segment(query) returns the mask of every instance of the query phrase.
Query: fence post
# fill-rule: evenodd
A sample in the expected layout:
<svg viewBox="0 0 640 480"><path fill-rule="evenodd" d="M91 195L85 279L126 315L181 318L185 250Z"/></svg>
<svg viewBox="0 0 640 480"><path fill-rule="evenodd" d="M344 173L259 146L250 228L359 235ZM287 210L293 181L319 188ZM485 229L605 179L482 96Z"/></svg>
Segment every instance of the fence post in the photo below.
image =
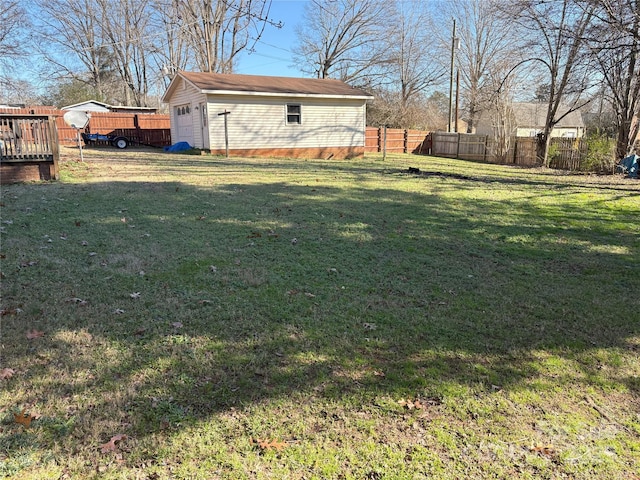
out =
<svg viewBox="0 0 640 480"><path fill-rule="evenodd" d="M403 149L403 153L408 153L408 129L404 129L404 138L403 140L404 144Z"/></svg>
<svg viewBox="0 0 640 480"><path fill-rule="evenodd" d="M384 127L384 131L383 148L383 160L386 160L386 153L387 135L387 126L385 123Z"/></svg>
<svg viewBox="0 0 640 480"><path fill-rule="evenodd" d="M457 139L456 150L456 159L459 159L460 144L461 134L456 132Z"/></svg>
<svg viewBox="0 0 640 480"><path fill-rule="evenodd" d="M132 119L134 120L135 136L136 136L135 141L139 142L142 140L141 137L141 131L139 123L139 119L138 115L140 114L135 114L134 118Z"/></svg>
<svg viewBox="0 0 640 480"><path fill-rule="evenodd" d="M488 135L485 135L484 150L483 158L483 162L486 162L487 157L488 143Z"/></svg>
<svg viewBox="0 0 640 480"><path fill-rule="evenodd" d="M53 162L53 175L55 180L59 180L60 177L59 172L59 159L60 155L59 144L59 140L55 116L49 115L47 119L47 123L49 147L51 150Z"/></svg>
<svg viewBox="0 0 640 480"><path fill-rule="evenodd" d="M513 164L517 164L517 152L518 142L518 138L516 135L514 138L514 149L513 160Z"/></svg>

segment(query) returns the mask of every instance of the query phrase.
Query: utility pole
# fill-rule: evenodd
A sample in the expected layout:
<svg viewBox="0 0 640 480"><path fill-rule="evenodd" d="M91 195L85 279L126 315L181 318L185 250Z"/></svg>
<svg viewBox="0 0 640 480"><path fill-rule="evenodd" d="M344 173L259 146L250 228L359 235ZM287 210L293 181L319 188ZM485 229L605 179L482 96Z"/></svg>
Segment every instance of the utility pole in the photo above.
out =
<svg viewBox="0 0 640 480"><path fill-rule="evenodd" d="M460 40L456 36L456 19L453 19L453 27L451 49L450 74L449 97L448 125L447 131L450 132L452 131L453 115L453 96L454 74L455 51L460 45Z"/></svg>
<svg viewBox="0 0 640 480"><path fill-rule="evenodd" d="M459 86L460 80L459 69L456 69L456 82L455 105L454 126L454 130L457 134L458 133L458 129L459 109Z"/></svg>
<svg viewBox="0 0 640 480"><path fill-rule="evenodd" d="M228 115L232 112L230 112L225 109L224 112L218 113L218 116L223 116L224 118L224 128L225 146L226 158L229 158L229 149L228 128L228 124L227 119Z"/></svg>

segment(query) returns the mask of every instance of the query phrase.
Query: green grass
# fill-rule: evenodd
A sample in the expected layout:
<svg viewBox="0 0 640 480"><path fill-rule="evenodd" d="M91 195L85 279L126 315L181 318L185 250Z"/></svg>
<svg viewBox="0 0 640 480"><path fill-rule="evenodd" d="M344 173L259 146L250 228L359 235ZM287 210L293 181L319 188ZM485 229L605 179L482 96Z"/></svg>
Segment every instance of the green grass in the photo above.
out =
<svg viewBox="0 0 640 480"><path fill-rule="evenodd" d="M347 161L238 159L88 149L82 164L66 149L61 182L1 187L2 329L0 369L12 368L13 376L0 381L0 474L10 478L147 479L320 479L519 478L636 479L640 474L640 299L640 182L616 177L580 176L407 155ZM117 434L128 435L114 451L103 453L100 447ZM14 422L14 412L37 415L28 428ZM257 439L284 442L283 449L260 449ZM32 329L45 332L41 338L26 339ZM421 175L406 174L408 166L421 168ZM419 400L421 409L402 404Z"/></svg>

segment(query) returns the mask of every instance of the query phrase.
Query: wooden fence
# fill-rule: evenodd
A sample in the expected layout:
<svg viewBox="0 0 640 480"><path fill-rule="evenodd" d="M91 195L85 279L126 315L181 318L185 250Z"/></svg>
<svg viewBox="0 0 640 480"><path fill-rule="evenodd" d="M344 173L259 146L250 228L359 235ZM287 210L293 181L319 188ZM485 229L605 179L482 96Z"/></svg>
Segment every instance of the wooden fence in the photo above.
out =
<svg viewBox="0 0 640 480"><path fill-rule="evenodd" d="M59 154L57 132L54 116L46 115L0 114L0 183L11 183L25 181L58 179Z"/></svg>
<svg viewBox="0 0 640 480"><path fill-rule="evenodd" d="M367 127L365 139L365 152L409 153L420 154L429 154L431 146L430 143L430 132L417 130L401 129L393 129L382 127Z"/></svg>
<svg viewBox="0 0 640 480"><path fill-rule="evenodd" d="M160 147L171 145L169 115L101 112L90 112L91 116L89 123L85 131L89 133L97 133L118 136L125 136L135 143ZM21 115L42 114L54 117L57 128L60 145L71 146L77 146L77 131L64 122L63 115L67 112L53 107L44 107L40 106L16 109L10 108L0 109L0 114L17 114Z"/></svg>
<svg viewBox="0 0 640 480"><path fill-rule="evenodd" d="M171 145L170 126L170 115L149 114L110 113L92 112L90 120L87 129L87 133L95 133L118 136L124 136L136 143L159 147Z"/></svg>
<svg viewBox="0 0 640 480"><path fill-rule="evenodd" d="M432 132L432 155L437 156L501 164L507 164L523 166L540 166L541 162L537 155L537 137L511 137L504 140L502 144L498 143L495 138L485 135L437 132ZM549 167L567 170L579 170L582 162L587 154L587 143L585 139L567 138L552 138L551 143Z"/></svg>

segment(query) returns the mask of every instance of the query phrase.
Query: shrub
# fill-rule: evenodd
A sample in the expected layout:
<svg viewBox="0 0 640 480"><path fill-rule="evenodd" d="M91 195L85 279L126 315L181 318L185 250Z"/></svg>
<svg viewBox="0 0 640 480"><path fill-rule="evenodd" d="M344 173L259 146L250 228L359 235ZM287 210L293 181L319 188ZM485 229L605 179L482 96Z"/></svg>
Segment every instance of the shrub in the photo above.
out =
<svg viewBox="0 0 640 480"><path fill-rule="evenodd" d="M615 140L600 134L592 134L586 137L587 145L587 155L583 159L581 163L581 170L599 173L613 173L615 169Z"/></svg>

